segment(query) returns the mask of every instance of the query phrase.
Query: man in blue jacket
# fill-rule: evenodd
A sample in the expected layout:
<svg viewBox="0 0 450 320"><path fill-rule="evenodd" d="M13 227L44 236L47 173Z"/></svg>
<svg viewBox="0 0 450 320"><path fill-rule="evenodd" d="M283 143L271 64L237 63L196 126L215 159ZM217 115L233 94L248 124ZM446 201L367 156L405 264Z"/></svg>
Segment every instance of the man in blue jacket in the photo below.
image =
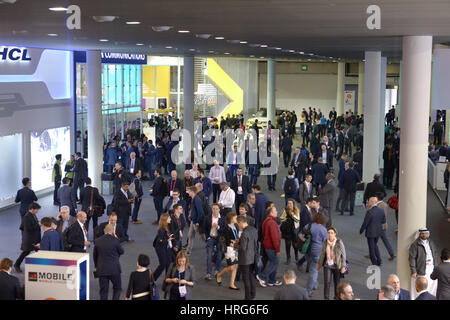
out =
<svg viewBox="0 0 450 320"><path fill-rule="evenodd" d="M266 210L266 204L269 200L267 196L261 192L261 189L259 185L253 185L252 188L253 192L255 195L255 224L256 228L259 228L263 221L262 220Z"/></svg>
<svg viewBox="0 0 450 320"><path fill-rule="evenodd" d="M200 234L200 231L203 225L203 221L205 214L203 209L203 205L201 199L197 195L197 190L195 186L192 186L187 189L191 201L188 218L191 222L189 230L188 239L188 245L186 251L187 254L190 255L193 245L193 241L196 233Z"/></svg>
<svg viewBox="0 0 450 320"><path fill-rule="evenodd" d="M147 166L147 169L149 173L149 178L150 180L154 180L155 176L154 175L154 167L156 163L156 155L157 151L154 145L152 140L149 140L148 143L148 147L146 153L145 161Z"/></svg>
<svg viewBox="0 0 450 320"><path fill-rule="evenodd" d="M354 208L355 196L357 189L357 185L361 180L361 178L357 172L353 168L353 162L348 163L348 169L343 173L342 178L342 186L344 194L344 198L341 207L341 211L340 215L344 215L344 209L350 200L350 216L354 216Z"/></svg>
<svg viewBox="0 0 450 320"><path fill-rule="evenodd" d="M194 184L198 183L202 183L203 187L203 192L205 196L207 202L209 203L209 200L212 193L212 184L211 180L207 177L205 176L204 171L204 170L200 168L198 169L199 173L199 176L194 180Z"/></svg>
<svg viewBox="0 0 450 320"><path fill-rule="evenodd" d="M29 178L22 178L22 183L24 187L22 189L18 190L15 200L16 203L20 202L20 208L19 210L21 218L28 212L29 208L29 207L33 202L38 200L33 190L31 190L31 182Z"/></svg>
<svg viewBox="0 0 450 320"><path fill-rule="evenodd" d="M52 228L52 219L48 217L43 217L40 222L42 228L44 232L40 244L40 250L53 251L64 251L64 247L62 239L58 232Z"/></svg>
<svg viewBox="0 0 450 320"><path fill-rule="evenodd" d="M382 262L377 244L378 240L381 235L382 231L382 226L386 221L386 217L384 213L384 210L375 205L378 201L376 197L369 198L368 209L363 223L360 229L360 235L365 231L365 235L367 239L369 248L370 258L373 265L381 266Z"/></svg>

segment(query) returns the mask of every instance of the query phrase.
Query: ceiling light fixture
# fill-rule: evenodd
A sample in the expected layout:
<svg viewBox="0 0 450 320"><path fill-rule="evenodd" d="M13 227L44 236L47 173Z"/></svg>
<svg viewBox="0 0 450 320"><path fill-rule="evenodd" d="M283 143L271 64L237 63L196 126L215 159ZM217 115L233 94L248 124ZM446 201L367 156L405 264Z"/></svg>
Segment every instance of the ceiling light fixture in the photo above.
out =
<svg viewBox="0 0 450 320"><path fill-rule="evenodd" d="M53 37L59 36L58 35L58 34L51 33L46 35Z"/></svg>
<svg viewBox="0 0 450 320"><path fill-rule="evenodd" d="M264 57L260 57L260 59L264 59Z"/></svg>
<svg viewBox="0 0 450 320"><path fill-rule="evenodd" d="M293 53L294 52L296 51L294 50L289 50L289 52Z"/></svg>
<svg viewBox="0 0 450 320"><path fill-rule="evenodd" d="M106 39L101 39L98 41L103 42L107 42L110 40Z"/></svg>
<svg viewBox="0 0 450 320"><path fill-rule="evenodd" d="M217 40L224 40L225 38L221 36L219 36L214 38Z"/></svg>
<svg viewBox="0 0 450 320"><path fill-rule="evenodd" d="M26 30L14 30L12 31L13 35L26 34L28 34L28 31Z"/></svg>
<svg viewBox="0 0 450 320"><path fill-rule="evenodd" d="M94 16L92 17L94 21L99 22L111 22L115 20L115 19L119 17L116 16Z"/></svg>
<svg viewBox="0 0 450 320"><path fill-rule="evenodd" d="M210 53L214 53L214 51L207 51Z"/></svg>
<svg viewBox="0 0 450 320"><path fill-rule="evenodd" d="M131 25L138 25L142 23L138 21L137 21L127 21L126 24Z"/></svg>
<svg viewBox="0 0 450 320"><path fill-rule="evenodd" d="M276 47L275 50L282 50L282 48L278 47Z"/></svg>
<svg viewBox="0 0 450 320"><path fill-rule="evenodd" d="M162 32L167 31L173 28L172 26L152 26L152 30L156 32Z"/></svg>
<svg viewBox="0 0 450 320"><path fill-rule="evenodd" d="M197 50L192 48L190 49L188 50L190 51L195 51Z"/></svg>
<svg viewBox="0 0 450 320"><path fill-rule="evenodd" d="M226 40L227 43L235 44L240 43L240 40Z"/></svg>
<svg viewBox="0 0 450 320"><path fill-rule="evenodd" d="M249 44L250 47L254 47L254 48L262 46L259 44Z"/></svg>
<svg viewBox="0 0 450 320"><path fill-rule="evenodd" d="M190 31L186 30L179 30L178 33L190 33Z"/></svg>
<svg viewBox="0 0 450 320"><path fill-rule="evenodd" d="M231 54L227 52L223 53L226 55L230 55Z"/></svg>
<svg viewBox="0 0 450 320"><path fill-rule="evenodd" d="M52 7L48 9L51 11L58 12L67 11L67 8L61 7Z"/></svg>
<svg viewBox="0 0 450 320"><path fill-rule="evenodd" d="M259 47L264 48L268 47L268 45L262 45Z"/></svg>
<svg viewBox="0 0 450 320"><path fill-rule="evenodd" d="M211 34L196 34L197 39L198 38L205 39L209 39L211 36Z"/></svg>
<svg viewBox="0 0 450 320"><path fill-rule="evenodd" d="M256 56L252 55L250 55L251 58L252 56L252 58Z"/></svg>
<svg viewBox="0 0 450 320"><path fill-rule="evenodd" d="M136 43L137 46L143 46L145 44L141 43Z"/></svg>
<svg viewBox="0 0 450 320"><path fill-rule="evenodd" d="M240 41L240 44L247 44L249 42L245 41Z"/></svg>
<svg viewBox="0 0 450 320"><path fill-rule="evenodd" d="M166 46L165 48L168 49L172 49L174 47L170 46Z"/></svg>

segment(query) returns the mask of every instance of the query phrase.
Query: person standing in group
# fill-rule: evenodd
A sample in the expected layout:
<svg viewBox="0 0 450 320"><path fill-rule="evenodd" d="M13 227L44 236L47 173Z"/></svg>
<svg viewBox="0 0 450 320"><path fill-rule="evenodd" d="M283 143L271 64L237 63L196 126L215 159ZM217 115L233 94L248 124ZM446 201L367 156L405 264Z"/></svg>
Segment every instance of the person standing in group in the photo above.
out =
<svg viewBox="0 0 450 320"><path fill-rule="evenodd" d="M154 276L155 282L163 271L167 272L169 266L172 261L173 255L172 253L173 249L173 245L172 240L174 240L174 235L169 233L169 226L171 222L170 214L162 214L159 223L158 231L153 244L158 257L159 263L158 267L155 271Z"/></svg>
<svg viewBox="0 0 450 320"><path fill-rule="evenodd" d="M328 214L328 220L325 227L330 228L332 225L332 219L331 212L333 204L335 189L336 188L334 182L334 176L332 173L328 173L326 177L327 183L322 188L320 191L318 200L319 199L320 203L324 209Z"/></svg>
<svg viewBox="0 0 450 320"><path fill-rule="evenodd" d="M292 151L292 147L293 143L292 140L292 136L289 134L287 134L282 140L280 146L281 150L283 153L283 159L285 167L286 168L287 168L289 164Z"/></svg>
<svg viewBox="0 0 450 320"><path fill-rule="evenodd" d="M436 297L429 292L428 287L429 287L427 278L424 276L419 276L416 278L415 287L415 293L417 297L413 300L437 300Z"/></svg>
<svg viewBox="0 0 450 320"><path fill-rule="evenodd" d="M313 291L317 288L318 284L317 277L318 279L318 271L317 266L322 250L323 243L327 238L328 234L326 229L324 225L326 221L326 216L320 213L315 213L312 218L312 222L306 226L305 226L303 230L308 230L311 235L311 242L306 254L306 260L308 265L310 266L308 279L306 287L306 290L309 296L312 297L314 293Z"/></svg>
<svg viewBox="0 0 450 320"><path fill-rule="evenodd" d="M382 232L380 237L384 244L390 256L388 260L392 261L396 256L392 247L387 237L387 216L388 206L383 200L385 194L381 192L376 192L374 196L378 199L375 205L379 207L384 211L386 219L386 223L382 225ZM366 258L370 258L370 256L366 256Z"/></svg>
<svg viewBox="0 0 450 320"><path fill-rule="evenodd" d="M108 224L104 230L104 235L96 239L94 243L95 243L93 255L94 265L96 270L96 274L99 279L100 293L100 300L108 300L109 281L111 281L113 285L113 293L112 300L119 300L121 291L121 274L120 257L124 252L119 240L114 234L114 229L112 225Z"/></svg>
<svg viewBox="0 0 450 320"><path fill-rule="evenodd" d="M172 192L172 196L169 199L163 211L165 213L173 214L174 208L177 204L181 205L183 209L183 212L185 212L187 208L186 201L180 198L181 197L179 189L175 188Z"/></svg>
<svg viewBox="0 0 450 320"><path fill-rule="evenodd" d="M162 289L164 292L164 296L166 299L168 295L169 300L192 300L192 289L195 284L195 268L189 264L189 259L184 251L180 251L177 256L175 262L171 264L167 273L167 276L163 284Z"/></svg>
<svg viewBox="0 0 450 320"><path fill-rule="evenodd" d="M195 183L201 183L203 187L203 190L207 203L209 203L209 200L213 191L212 188L212 183L210 179L211 178L206 177L203 169L200 168L198 169L199 175L195 181Z"/></svg>
<svg viewBox="0 0 450 320"><path fill-rule="evenodd" d="M239 235L237 221L237 215L233 212L229 212L226 216L226 225L222 235L223 239L223 246L225 250L224 254L227 262L227 267L220 271L216 276L216 281L218 285L221 285L223 276L228 273L231 272L229 289L236 290L240 289L235 286L235 280L238 267L238 260L237 253L234 246L236 244L239 242Z"/></svg>
<svg viewBox="0 0 450 320"><path fill-rule="evenodd" d="M432 280L437 280L437 295L436 293L437 300L450 300L450 249L444 248L441 253L440 262L438 266L435 266L433 271L429 278Z"/></svg>
<svg viewBox="0 0 450 320"><path fill-rule="evenodd" d="M341 275L345 273L346 267L346 253L343 241L337 237L337 230L331 227L327 229L328 237L323 243L317 266L317 270L318 272L322 266L324 269L324 300L330 300L330 292L331 282L333 279L334 289L334 300L338 300L338 285L340 281Z"/></svg>
<svg viewBox="0 0 450 320"><path fill-rule="evenodd" d="M306 174L305 179L305 181L299 186L298 193L298 200L302 206L306 205L307 199L312 197L313 195L313 190L311 180L312 182L312 175L310 174Z"/></svg>
<svg viewBox="0 0 450 320"><path fill-rule="evenodd" d="M306 163L307 161L305 154L302 153L300 147L296 147L295 152L292 158L290 165L294 170L295 171L295 175L299 181L303 181L305 176Z"/></svg>
<svg viewBox="0 0 450 320"><path fill-rule="evenodd" d="M368 204L368 210L366 214L362 225L359 233L362 234L365 230L365 235L367 239L369 248L370 258L373 265L381 266L382 263L377 243L379 238L382 233L382 225L386 223L386 217L383 209L379 208L376 204L378 200L376 197L370 197Z"/></svg>
<svg viewBox="0 0 450 320"><path fill-rule="evenodd" d="M245 300L251 300L255 299L256 293L256 284L254 276L255 270L255 262L257 261L258 253L257 230L252 226L248 225L247 218L241 215L237 217L238 228L242 233L237 244L235 246L238 251L238 267L243 279L245 291Z"/></svg>
<svg viewBox="0 0 450 320"><path fill-rule="evenodd" d="M72 224L76 222L76 218L70 215L70 208L67 206L63 206L60 208L60 212L56 219L57 221L57 227L56 229L60 236L63 240L64 248L65 251L68 248L65 248L66 244L64 242L64 236L66 231Z"/></svg>
<svg viewBox="0 0 450 320"><path fill-rule="evenodd" d="M152 300L152 296L151 292L153 283L154 285L153 273L149 268L150 262L150 258L144 254L139 254L137 262L137 270L130 273L129 282L125 297L125 300Z"/></svg>
<svg viewBox="0 0 450 320"><path fill-rule="evenodd" d="M90 242L88 241L87 234L87 230L84 225L87 219L86 213L82 211L77 213L77 222L72 224L66 232L67 233L65 237L67 239L67 243L66 250L73 252L86 252L87 247L90 246Z"/></svg>
<svg viewBox="0 0 450 320"><path fill-rule="evenodd" d="M348 282L342 281L344 282L340 282L338 286L338 300L358 300L360 299L355 299L354 296L353 290L351 286Z"/></svg>
<svg viewBox="0 0 450 320"><path fill-rule="evenodd" d="M73 186L73 180L74 174L73 170L75 162L75 157L76 156L72 155L70 156L70 160L66 162L64 170L66 173L65 172L65 177L69 179L69 185L72 186Z"/></svg>
<svg viewBox="0 0 450 320"><path fill-rule="evenodd" d="M5 300L19 300L24 299L24 291L20 284L19 279L16 277L11 275L13 263L13 261L7 258L3 258L0 263L0 301Z"/></svg>
<svg viewBox="0 0 450 320"><path fill-rule="evenodd" d="M295 284L297 278L295 272L289 269L284 272L283 278L286 285L274 295L274 300L309 300L308 295L305 289Z"/></svg>
<svg viewBox="0 0 450 320"><path fill-rule="evenodd" d="M111 224L113 227L113 235L117 237L121 243L127 240L125 240L125 239L122 225L117 223L118 218L116 213L113 211L108 217L108 221L101 223L96 229L98 230L94 230L94 238L102 237L100 236L104 235L104 229L105 228L107 224Z"/></svg>
<svg viewBox="0 0 450 320"><path fill-rule="evenodd" d="M230 152L228 156L228 164L230 171L230 178L234 177L236 174L237 169L242 162L243 164L241 152L238 151L238 146L234 144L233 151Z"/></svg>
<svg viewBox="0 0 450 320"><path fill-rule="evenodd" d="M231 183L230 188L234 191L235 195L235 210L238 210L241 203L245 203L248 194L252 192L249 177L245 175L243 175L243 171L241 167L237 168L237 174L232 177L231 179Z"/></svg>
<svg viewBox="0 0 450 320"><path fill-rule="evenodd" d="M128 235L128 229L129 221L131 214L131 206L134 201L133 197L128 189L130 183L126 181L123 181L121 189L117 190L113 197L114 212L116 212L118 218L117 223L121 225L123 229L125 241L131 241Z"/></svg>
<svg viewBox="0 0 450 320"><path fill-rule="evenodd" d="M42 238L40 242L40 250L53 251L64 251L64 247L62 239L60 235L56 230L52 228L52 219L48 217L41 218L40 224L44 232Z"/></svg>
<svg viewBox="0 0 450 320"><path fill-rule="evenodd" d="M262 194L261 189L259 185L253 185L252 187L254 195L255 195L255 220L256 228L259 229L259 228L263 222L263 218L265 213L266 208L266 204L269 200L267 196L263 193Z"/></svg>
<svg viewBox="0 0 450 320"><path fill-rule="evenodd" d="M100 194L98 188L92 186L92 181L88 176L85 180L86 187L82 191L80 194L80 200L82 207L82 211L86 212L88 216L87 220L85 224L87 230L89 230L89 225L91 218L93 222L93 229L97 228L98 222L99 213L103 213L106 208L106 203L104 199ZM94 210L97 207L99 211Z"/></svg>
<svg viewBox="0 0 450 320"><path fill-rule="evenodd" d="M21 230L22 234L22 241L21 248L22 252L16 261L14 265L15 270L17 273L21 273L20 265L27 255L31 253L31 251L38 251L40 246L41 236L41 232L37 215L38 212L41 207L38 203L33 202L29 207L28 213L23 216L21 225L19 229Z"/></svg>
<svg viewBox="0 0 450 320"><path fill-rule="evenodd" d="M435 295L437 290L437 281L430 278L435 266L438 264L438 249L434 242L430 238L430 231L424 227L419 230L419 237L410 245L409 252L409 260L411 275L411 281L412 279L411 287L414 288L417 277L421 276L426 278L428 287L425 288L433 295ZM412 289L412 297L413 301L417 297L417 293Z"/></svg>
<svg viewBox="0 0 450 320"><path fill-rule="evenodd" d="M31 188L31 180L27 177L22 179L23 188L22 188L18 191L15 199L15 203L19 203L20 201L20 206L19 210L21 218L21 219L28 213L29 209L30 206L33 202L38 200L34 192Z"/></svg>
<svg viewBox="0 0 450 320"><path fill-rule="evenodd" d="M156 220L151 224L156 225L160 224L159 223L159 220L162 213L163 207L163 203L164 199L168 194L168 184L166 180L162 177L161 168L156 168L154 174L156 179L152 187L150 195L153 196L153 200L155 209L157 213L157 220Z"/></svg>
<svg viewBox="0 0 450 320"><path fill-rule="evenodd" d="M263 271L259 274L256 277L262 287L273 286L278 286L282 285L282 282L278 281L276 276L280 260L280 256L281 234L280 229L277 223L277 210L275 206L274 206L267 210L269 213L264 221L262 225L263 245L265 251L268 259L267 263Z"/></svg>
<svg viewBox="0 0 450 320"><path fill-rule="evenodd" d="M339 212L340 211L340 207L339 205L344 198L344 192L342 182L342 177L344 173L349 167L349 162L347 162L347 154L343 153L340 158L338 162L339 169L338 176L338 184L339 192L338 197L336 203L336 207L335 211Z"/></svg>
<svg viewBox="0 0 450 320"><path fill-rule="evenodd" d="M186 255L190 255L191 251L192 251L195 234L201 235L200 231L203 225L203 220L205 216L205 213L203 208L203 204L200 198L197 194L197 190L195 186L188 187L188 193L191 200L190 209L188 217L190 221L190 225L188 237L188 243L186 251Z"/></svg>
<svg viewBox="0 0 450 320"><path fill-rule="evenodd" d="M284 192L285 204L287 207L288 200L297 198L297 193L300 186L299 183L298 179L295 177L295 173L294 169L290 168L288 171L288 176L286 176L283 180L282 184L282 188Z"/></svg>
<svg viewBox="0 0 450 320"><path fill-rule="evenodd" d="M204 280L211 280L213 272L213 256L214 252L216 253L215 270L215 275L220 271L221 267L222 256L222 252L220 242L220 238L224 231L226 226L225 217L220 215L220 206L216 203L212 205L212 214L204 218L203 229L202 231L206 240L206 245L207 273Z"/></svg>
<svg viewBox="0 0 450 320"><path fill-rule="evenodd" d="M58 198L57 199L58 191L58 190L61 184L62 175L61 160L62 157L60 153L55 156L56 161L53 167L52 176L52 182L54 182L54 193L53 197L54 205L59 205Z"/></svg>
<svg viewBox="0 0 450 320"><path fill-rule="evenodd" d="M73 187L72 191L77 202L78 200L78 189L80 189L80 193L84 187L84 183L85 179L87 176L87 162L81 157L81 153L77 152L75 157L75 161L73 169L72 169L74 173Z"/></svg>
<svg viewBox="0 0 450 320"><path fill-rule="evenodd" d="M74 217L76 217L77 209L77 207L75 195L73 191L74 186L70 186L70 179L66 177L62 180L63 185L59 188L57 198L60 205L60 209L63 206L68 206L70 209L70 215Z"/></svg>
<svg viewBox="0 0 450 320"><path fill-rule="evenodd" d="M176 255L182 248L183 233L186 223L184 212L184 208L180 203L173 205L173 213L169 215L171 219L171 223L169 226L169 232L174 235L174 242L173 240L174 245L173 250Z"/></svg>
<svg viewBox="0 0 450 320"><path fill-rule="evenodd" d="M142 224L142 220L138 220L138 215L143 195L144 195L143 191L141 178L142 172L141 170L138 170L135 175L135 178L133 182L135 186L136 196L134 200L133 213L132 212L131 222L134 224Z"/></svg>
<svg viewBox="0 0 450 320"><path fill-rule="evenodd" d="M213 195L213 203L216 203L219 197L221 190L220 185L221 187L221 183L226 182L226 178L225 171L223 167L219 165L219 161L218 160L214 160L214 166L210 169L209 174L209 179L210 179L212 183Z"/></svg>
<svg viewBox="0 0 450 320"><path fill-rule="evenodd" d="M390 274L387 280L387 285L389 285L394 288L395 294L394 300L411 300L410 293L409 291L400 287L400 281L397 275L393 274Z"/></svg>
<svg viewBox="0 0 450 320"><path fill-rule="evenodd" d="M357 183L361 181L359 174L353 169L353 163L348 163L348 169L343 173L342 178L342 185L344 193L344 198L341 206L340 215L344 215L344 210L348 202L350 202L350 216L354 216L354 210L355 196L357 189Z"/></svg>
<svg viewBox="0 0 450 320"><path fill-rule="evenodd" d="M296 205L294 199L291 198L287 200L287 205L280 217L281 224L280 229L282 237L285 241L285 245L286 253L287 258L286 265L289 265L291 261L291 246L293 247L295 256L295 261L299 260L298 259L298 251L293 245L296 240L297 234L300 224L300 214L299 210Z"/></svg>

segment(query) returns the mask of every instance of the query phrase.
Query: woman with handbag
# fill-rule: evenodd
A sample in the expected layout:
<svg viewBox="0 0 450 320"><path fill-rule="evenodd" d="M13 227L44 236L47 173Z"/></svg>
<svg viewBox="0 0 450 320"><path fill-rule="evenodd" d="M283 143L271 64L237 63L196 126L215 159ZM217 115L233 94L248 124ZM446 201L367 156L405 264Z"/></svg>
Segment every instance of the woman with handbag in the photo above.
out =
<svg viewBox="0 0 450 320"><path fill-rule="evenodd" d="M286 253L287 258L286 265L289 265L291 260L290 256L291 248L291 244L293 248L295 256L295 261L299 260L298 259L298 249L295 248L293 244L296 239L297 232L300 225L300 215L299 210L295 204L295 200L291 198L287 200L287 205L285 209L282 213L280 217L281 224L280 229L282 237L285 241L285 245Z"/></svg>
<svg viewBox="0 0 450 320"><path fill-rule="evenodd" d="M235 286L235 280L237 272L238 264L237 256L237 252L234 248L234 244L239 242L239 229L237 223L237 215L233 212L229 212L226 217L226 226L222 236L223 244L225 251L225 256L227 263L227 267L220 272L216 275L216 281L219 286L222 284L222 277L227 273L231 272L229 289L235 290L239 290L239 288Z"/></svg>
<svg viewBox="0 0 450 320"><path fill-rule="evenodd" d="M161 215L159 222L158 232L154 240L153 245L156 251L159 260L159 264L154 273L154 277L155 281L159 278L160 274L164 271L167 273L170 264L173 260L173 251L172 249L173 245L172 240L174 240L173 234L169 234L169 226L171 222L170 214L165 214Z"/></svg>
<svg viewBox="0 0 450 320"><path fill-rule="evenodd" d="M339 238L337 238L337 229L330 227L332 228L328 228L328 238L323 242L322 249L317 266L318 271L323 265L324 269L324 299L329 301L329 293L331 285L331 281L333 278L334 288L334 299L338 301L338 292L337 288L341 277L346 271L346 253L343 241Z"/></svg>
<svg viewBox="0 0 450 320"><path fill-rule="evenodd" d="M177 255L175 263L171 264L162 288L165 294L164 295L165 299L169 294L169 300L192 300L192 289L195 283L195 270L193 266L190 266L188 256L184 251L180 251Z"/></svg>
<svg viewBox="0 0 450 320"><path fill-rule="evenodd" d="M155 283L154 282L152 270L147 267L150 265L150 260L148 256L141 253L138 258L136 271L131 272L129 280L128 288L126 292L125 300L152 300L153 292Z"/></svg>

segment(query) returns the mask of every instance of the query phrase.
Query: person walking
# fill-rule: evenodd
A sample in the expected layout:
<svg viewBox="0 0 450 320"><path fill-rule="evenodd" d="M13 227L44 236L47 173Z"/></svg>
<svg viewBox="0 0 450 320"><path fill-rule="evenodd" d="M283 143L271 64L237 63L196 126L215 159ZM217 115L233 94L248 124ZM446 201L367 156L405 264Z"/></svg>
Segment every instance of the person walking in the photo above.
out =
<svg viewBox="0 0 450 320"><path fill-rule="evenodd" d="M15 199L15 203L19 203L20 201L20 206L19 210L21 219L28 213L30 205L34 202L38 200L34 192L31 188L31 180L26 177L22 179L23 188L22 188L18 191Z"/></svg>
<svg viewBox="0 0 450 320"><path fill-rule="evenodd" d="M167 276L163 284L162 289L164 292L164 297L170 300L192 300L192 288L194 287L196 278L195 273L195 268L190 265L188 256L184 251L180 251L177 255L175 262L171 264L167 273Z"/></svg>
<svg viewBox="0 0 450 320"><path fill-rule="evenodd" d="M343 173L342 178L342 185L344 193L343 194L344 199L343 199L340 212L340 215L344 215L344 210L348 202L350 202L350 216L354 216L354 210L355 196L357 189L357 185L361 180L361 178L357 172L353 168L353 164L352 162L348 164L348 169Z"/></svg>
<svg viewBox="0 0 450 320"><path fill-rule="evenodd" d="M139 254L137 262L137 270L130 273L129 282L125 296L125 300L152 300L152 296L151 291L154 284L153 273L149 268L150 262L150 258L144 254Z"/></svg>
<svg viewBox="0 0 450 320"><path fill-rule="evenodd" d="M371 261L373 265L381 266L382 262L377 244L378 240L382 233L382 225L386 223L386 217L383 209L379 208L376 204L378 200L376 197L369 198L368 209L359 233L362 234L365 230L365 235L367 239Z"/></svg>
<svg viewBox="0 0 450 320"><path fill-rule="evenodd" d="M287 258L286 265L289 265L291 261L291 246L293 247L295 256L295 261L299 260L298 259L298 251L293 245L296 240L297 235L300 224L300 212L293 199L289 199L287 202L287 205L280 217L281 225L280 227L281 235L285 242L285 246L286 254Z"/></svg>
<svg viewBox="0 0 450 320"><path fill-rule="evenodd" d="M173 245L172 240L174 240L174 235L169 233L169 226L171 222L170 214L162 214L159 223L158 231L153 243L153 245L158 256L159 264L154 273L154 278L156 282L160 275L164 271L167 273L168 268L172 260L173 255L172 252Z"/></svg>
<svg viewBox="0 0 450 320"><path fill-rule="evenodd" d="M131 205L134 201L134 200L129 190L130 183L127 180L122 183L121 189L117 190L113 197L114 212L116 212L118 220L117 221L118 224L122 225L124 236L125 241L130 241L130 237L128 235L128 229L129 221L131 214Z"/></svg>
<svg viewBox="0 0 450 320"><path fill-rule="evenodd" d="M441 253L440 262L438 266L435 266L433 271L429 278L432 280L437 280L437 295L436 293L437 300L450 300L450 251L448 248L444 248Z"/></svg>
<svg viewBox="0 0 450 320"><path fill-rule="evenodd" d="M295 173L294 169L290 168L288 171L288 176L287 176L283 179L282 186L283 192L284 190L285 205L287 205L289 199L296 199L298 190L300 187L298 179L295 177Z"/></svg>
<svg viewBox="0 0 450 320"><path fill-rule="evenodd" d="M318 272L322 266L324 269L324 300L330 300L330 293L331 281L333 281L334 287L334 300L338 300L338 294L337 290L341 275L346 271L346 253L343 241L337 237L337 230L331 227L327 229L328 237L322 244L322 249L317 266Z"/></svg>
<svg viewBox="0 0 450 320"><path fill-rule="evenodd" d="M212 280L213 257L215 251L216 260L215 262L216 274L220 271L221 267L222 256L222 252L220 243L220 239L226 227L225 217L220 215L220 207L216 204L212 204L212 214L205 217L202 231L206 240L206 257L207 261L206 265L207 273L204 280Z"/></svg>

